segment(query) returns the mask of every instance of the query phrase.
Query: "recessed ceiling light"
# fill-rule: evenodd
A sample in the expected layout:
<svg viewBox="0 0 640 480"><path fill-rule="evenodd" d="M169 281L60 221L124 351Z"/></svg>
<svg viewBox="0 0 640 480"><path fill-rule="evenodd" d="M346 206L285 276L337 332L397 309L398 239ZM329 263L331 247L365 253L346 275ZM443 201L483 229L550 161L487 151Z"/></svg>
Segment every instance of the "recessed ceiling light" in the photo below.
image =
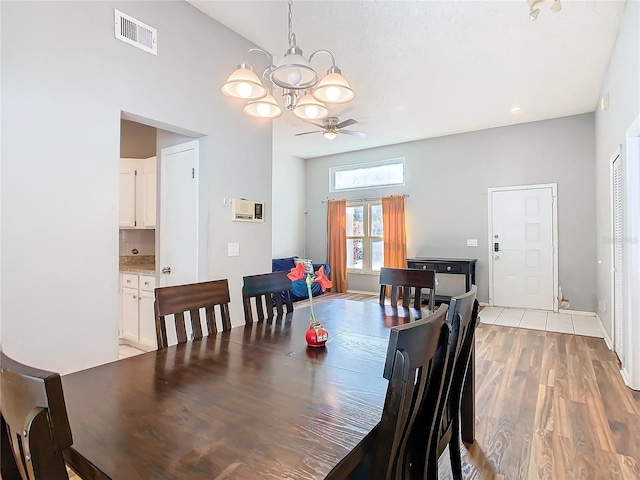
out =
<svg viewBox="0 0 640 480"><path fill-rule="evenodd" d="M511 113L516 113L520 112L521 108L520 106L515 106L510 109Z"/></svg>

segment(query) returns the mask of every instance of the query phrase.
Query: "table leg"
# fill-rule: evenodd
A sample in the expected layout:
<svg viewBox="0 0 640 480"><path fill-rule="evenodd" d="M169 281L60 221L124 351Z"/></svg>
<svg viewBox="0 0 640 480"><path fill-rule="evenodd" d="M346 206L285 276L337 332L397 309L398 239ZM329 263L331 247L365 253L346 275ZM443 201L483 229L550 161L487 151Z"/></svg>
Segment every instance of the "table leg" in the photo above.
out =
<svg viewBox="0 0 640 480"><path fill-rule="evenodd" d="M463 386L461 402L461 435L463 442L470 444L474 443L475 431L475 345L472 344L471 352L469 362L464 381Z"/></svg>

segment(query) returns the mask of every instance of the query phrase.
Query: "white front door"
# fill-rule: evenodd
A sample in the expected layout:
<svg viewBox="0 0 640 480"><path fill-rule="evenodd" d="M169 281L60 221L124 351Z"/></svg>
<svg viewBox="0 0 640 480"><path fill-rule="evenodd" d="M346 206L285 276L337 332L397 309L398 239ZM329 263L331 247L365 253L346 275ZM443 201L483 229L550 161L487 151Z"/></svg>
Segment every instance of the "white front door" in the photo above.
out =
<svg viewBox="0 0 640 480"><path fill-rule="evenodd" d="M554 254L554 193L555 185L542 185L544 186L489 189L490 215L490 255L491 287L490 304L498 306L547 310L555 310L557 304L554 274L555 263Z"/></svg>
<svg viewBox="0 0 640 480"><path fill-rule="evenodd" d="M159 280L160 286L169 286L197 282L198 278L198 185L199 141L193 141L163 149L160 154L160 185L159 202L160 206L159 241L159 265L160 271Z"/></svg>

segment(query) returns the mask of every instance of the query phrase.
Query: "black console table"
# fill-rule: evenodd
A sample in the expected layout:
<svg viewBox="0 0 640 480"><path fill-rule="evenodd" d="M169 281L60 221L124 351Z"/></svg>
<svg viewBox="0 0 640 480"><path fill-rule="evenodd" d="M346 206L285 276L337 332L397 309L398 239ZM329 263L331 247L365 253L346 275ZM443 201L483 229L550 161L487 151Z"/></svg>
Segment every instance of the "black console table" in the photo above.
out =
<svg viewBox="0 0 640 480"><path fill-rule="evenodd" d="M475 272L477 259L442 258L424 257L406 258L408 268L428 270L434 270L438 273L465 275L465 284L466 292L470 290L472 285L476 283ZM444 295L436 295L435 299L436 303L449 302L451 297Z"/></svg>

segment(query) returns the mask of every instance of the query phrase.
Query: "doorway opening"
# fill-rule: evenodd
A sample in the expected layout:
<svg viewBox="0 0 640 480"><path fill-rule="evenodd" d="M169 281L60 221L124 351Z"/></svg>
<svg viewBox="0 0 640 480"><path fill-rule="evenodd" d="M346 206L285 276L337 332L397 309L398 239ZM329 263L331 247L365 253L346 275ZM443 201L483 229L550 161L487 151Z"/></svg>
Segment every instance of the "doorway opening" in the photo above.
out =
<svg viewBox="0 0 640 480"><path fill-rule="evenodd" d="M199 176L199 134L122 112L120 136L119 245L119 296L120 302L118 326L120 344L147 350L155 349L154 288L158 286L197 282L198 278Z"/></svg>

